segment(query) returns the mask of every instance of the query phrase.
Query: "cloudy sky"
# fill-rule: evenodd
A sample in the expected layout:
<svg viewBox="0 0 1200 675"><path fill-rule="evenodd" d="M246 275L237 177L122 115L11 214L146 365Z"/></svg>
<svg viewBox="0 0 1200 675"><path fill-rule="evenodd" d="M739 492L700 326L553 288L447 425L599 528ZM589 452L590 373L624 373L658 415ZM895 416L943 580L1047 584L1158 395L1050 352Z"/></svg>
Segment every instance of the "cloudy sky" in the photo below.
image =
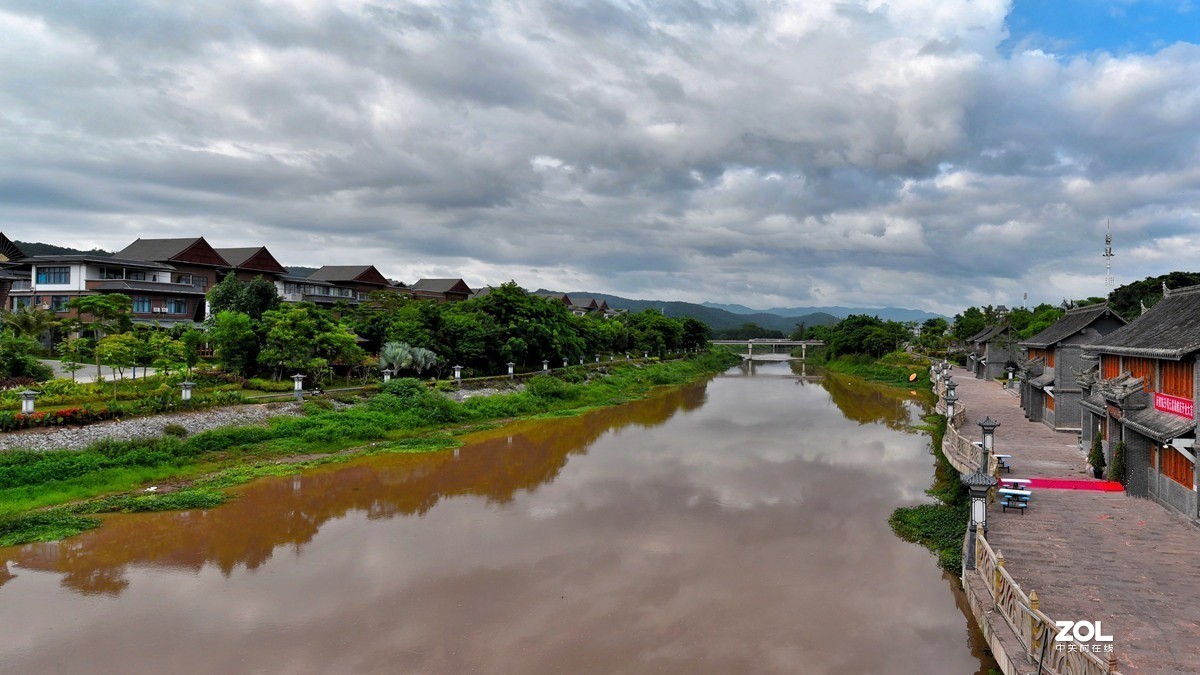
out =
<svg viewBox="0 0 1200 675"><path fill-rule="evenodd" d="M14 239L119 249L136 237L204 235L216 246L267 245L286 265L373 263L394 279L462 275L472 286L514 279L528 287L602 291L636 297L774 305L899 305L952 313L967 304L1036 301L1103 294L1104 220L1113 218L1117 283L1194 265L1200 246L1200 6L1165 0L864 0L662 1L550 0L389 2L349 0L210 0L188 4L163 0L0 0L0 229Z"/></svg>

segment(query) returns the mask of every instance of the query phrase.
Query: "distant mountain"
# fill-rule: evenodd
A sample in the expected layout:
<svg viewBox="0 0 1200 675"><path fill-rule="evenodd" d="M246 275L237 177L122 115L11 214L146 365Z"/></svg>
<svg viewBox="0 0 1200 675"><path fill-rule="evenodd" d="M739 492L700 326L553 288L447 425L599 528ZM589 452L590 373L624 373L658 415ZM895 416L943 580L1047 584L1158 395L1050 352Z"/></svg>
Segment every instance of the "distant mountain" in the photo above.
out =
<svg viewBox="0 0 1200 675"><path fill-rule="evenodd" d="M106 251L100 249L84 250L42 243L14 241L16 245L26 256L53 255L91 255L108 257L114 256L112 252Z"/></svg>
<svg viewBox="0 0 1200 675"><path fill-rule="evenodd" d="M317 270L318 268L300 266L286 266L287 269L290 275L297 277L308 277L313 272Z"/></svg>
<svg viewBox="0 0 1200 675"><path fill-rule="evenodd" d="M855 308L838 306L824 307L809 307L771 308L763 310L758 310L737 304L727 304L704 302L705 307L721 309L736 314L750 314L767 313L787 317L794 317L817 313L829 314L839 319L852 315L864 314L878 317L885 320L906 322L911 321L923 321L933 318L948 318L941 315L921 310L894 307L872 308Z"/></svg>
<svg viewBox="0 0 1200 675"><path fill-rule="evenodd" d="M570 296L585 296L605 300L612 309L626 309L632 312L636 312L649 308L663 311L667 316L678 317L689 316L703 322L715 330L738 327L746 323L753 323L766 328L790 333L797 323L803 323L807 326L823 326L836 324L839 318L826 313L815 312L804 315L787 317L765 312L735 313L720 308L685 302L652 300L638 300L600 293L579 291L566 293ZM548 292L542 288L537 292Z"/></svg>

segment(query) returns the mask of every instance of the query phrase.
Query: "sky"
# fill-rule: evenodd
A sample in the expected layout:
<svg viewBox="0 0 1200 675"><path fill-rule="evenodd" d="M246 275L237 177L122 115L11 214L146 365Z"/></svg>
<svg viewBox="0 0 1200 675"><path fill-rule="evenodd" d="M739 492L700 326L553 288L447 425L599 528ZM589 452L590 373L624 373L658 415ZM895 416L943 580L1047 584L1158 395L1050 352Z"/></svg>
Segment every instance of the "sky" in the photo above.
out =
<svg viewBox="0 0 1200 675"><path fill-rule="evenodd" d="M902 306L952 314L969 305L1032 303L1104 295L1104 227L1112 220L1117 284L1180 269L1192 269L1200 246L1200 7L1164 0L818 0L724 1L500 0L427 1L291 0L172 2L161 0L0 0L0 230L13 239L118 250L137 237L203 236L216 247L266 245L285 265L374 264L390 278L461 277L474 287L514 280L530 289L585 290L642 298L739 303L750 306Z"/></svg>

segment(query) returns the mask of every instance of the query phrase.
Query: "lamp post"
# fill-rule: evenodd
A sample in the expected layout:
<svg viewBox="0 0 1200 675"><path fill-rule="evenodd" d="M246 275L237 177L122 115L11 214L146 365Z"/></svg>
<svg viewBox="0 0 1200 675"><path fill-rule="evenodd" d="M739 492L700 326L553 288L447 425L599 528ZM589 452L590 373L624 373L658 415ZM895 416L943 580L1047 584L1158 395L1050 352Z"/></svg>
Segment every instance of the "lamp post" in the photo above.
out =
<svg viewBox="0 0 1200 675"><path fill-rule="evenodd" d="M595 363L598 365L600 362L600 356L601 355L597 354L595 356Z"/></svg>
<svg viewBox="0 0 1200 675"><path fill-rule="evenodd" d="M987 473L989 468L989 456L994 450L994 437L995 429L1000 426L1000 422L992 420L989 416L984 420L977 423L982 429L982 437L980 463L981 471Z"/></svg>
<svg viewBox="0 0 1200 675"><path fill-rule="evenodd" d="M514 369L515 363L511 362L507 362L507 372L509 379L514 379Z"/></svg>
<svg viewBox="0 0 1200 675"><path fill-rule="evenodd" d="M27 389L19 393L21 400L21 413L24 415L31 415L34 411L34 402L37 392Z"/></svg>
<svg viewBox="0 0 1200 675"><path fill-rule="evenodd" d="M1015 369L1012 365L1005 368L1008 376L1007 381L1007 389L1012 390L1013 384Z"/></svg>
<svg viewBox="0 0 1200 675"><path fill-rule="evenodd" d="M615 355L610 353L610 363L614 362L615 360Z"/></svg>
<svg viewBox="0 0 1200 675"><path fill-rule="evenodd" d="M456 384L461 386L461 372L464 366L458 365L453 366L454 373L454 377Z"/></svg>
<svg viewBox="0 0 1200 675"><path fill-rule="evenodd" d="M565 358L563 360L563 367L564 369L568 367L568 360L569 359Z"/></svg>
<svg viewBox="0 0 1200 675"><path fill-rule="evenodd" d="M387 368L382 371L384 384L385 383L389 382L394 372L391 368Z"/></svg>
<svg viewBox="0 0 1200 675"><path fill-rule="evenodd" d="M981 529L986 537L987 531L987 507L988 491L998 483L995 478L978 470L969 474L963 474L961 478L963 483L969 490L971 504L965 565L967 570L974 570L978 536L977 532Z"/></svg>
<svg viewBox="0 0 1200 675"><path fill-rule="evenodd" d="M584 365L585 360L583 356L580 356L579 361L579 365Z"/></svg>
<svg viewBox="0 0 1200 675"><path fill-rule="evenodd" d="M629 352L625 352L625 357L627 362L628 361L630 360L630 356Z"/></svg>
<svg viewBox="0 0 1200 675"><path fill-rule="evenodd" d="M644 351L644 357L643 355L644 360L648 359L648 351Z"/></svg>
<svg viewBox="0 0 1200 675"><path fill-rule="evenodd" d="M957 384L951 381L946 384L947 392L945 397L946 403L946 415L948 420L952 423L958 398L955 391Z"/></svg>
<svg viewBox="0 0 1200 675"><path fill-rule="evenodd" d="M178 384L181 388L181 400L185 403L191 402L193 389L195 387L195 383L188 381L184 381Z"/></svg>
<svg viewBox="0 0 1200 675"><path fill-rule="evenodd" d="M548 373L549 369L549 360L544 360L542 361L543 367L543 371L544 373Z"/></svg>
<svg viewBox="0 0 1200 675"><path fill-rule="evenodd" d="M305 379L305 375L301 374L294 374L292 378L294 382L294 398L298 401L303 399L303 380Z"/></svg>

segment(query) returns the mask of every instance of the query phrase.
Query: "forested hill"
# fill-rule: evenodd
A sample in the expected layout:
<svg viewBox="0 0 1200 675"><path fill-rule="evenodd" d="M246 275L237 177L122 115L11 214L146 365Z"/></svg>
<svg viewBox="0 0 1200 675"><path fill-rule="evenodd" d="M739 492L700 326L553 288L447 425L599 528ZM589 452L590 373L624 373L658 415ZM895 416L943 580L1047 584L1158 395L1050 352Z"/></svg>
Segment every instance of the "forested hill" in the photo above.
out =
<svg viewBox="0 0 1200 675"><path fill-rule="evenodd" d="M789 334L798 323L802 323L806 326L828 326L836 324L840 319L831 315L823 313L816 313L800 316L786 317L769 313L736 314L725 310L694 303L671 301L647 300L638 300L600 293L580 291L566 293L570 296L594 297L598 300L605 300L612 309L627 309L633 313L646 309L656 309L671 317L691 317L703 322L715 331L736 328L748 323Z"/></svg>
<svg viewBox="0 0 1200 675"><path fill-rule="evenodd" d="M50 244L34 242L30 242L14 241L14 243L26 256L51 255L93 255L98 256L111 257L114 253L100 249L84 250Z"/></svg>

